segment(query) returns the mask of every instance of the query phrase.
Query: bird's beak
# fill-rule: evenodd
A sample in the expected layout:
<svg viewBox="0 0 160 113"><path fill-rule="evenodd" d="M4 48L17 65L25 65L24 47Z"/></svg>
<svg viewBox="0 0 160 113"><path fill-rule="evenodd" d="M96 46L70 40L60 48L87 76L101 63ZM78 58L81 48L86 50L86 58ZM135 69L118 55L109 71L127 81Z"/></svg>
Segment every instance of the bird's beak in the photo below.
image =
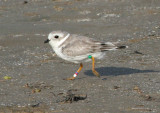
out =
<svg viewBox="0 0 160 113"><path fill-rule="evenodd" d="M49 43L50 40L48 39L43 42L45 43Z"/></svg>

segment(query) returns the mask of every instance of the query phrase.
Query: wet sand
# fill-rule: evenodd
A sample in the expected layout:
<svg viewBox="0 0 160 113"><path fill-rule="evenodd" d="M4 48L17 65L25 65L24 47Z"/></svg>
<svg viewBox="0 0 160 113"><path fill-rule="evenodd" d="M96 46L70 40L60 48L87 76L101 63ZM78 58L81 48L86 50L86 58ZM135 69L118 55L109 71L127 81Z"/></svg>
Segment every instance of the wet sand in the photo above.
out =
<svg viewBox="0 0 160 113"><path fill-rule="evenodd" d="M66 113L139 113L160 113L160 50L160 1L156 0L136 0L132 1L124 0L67 0L32 0L28 1L14 0L0 0L0 113L22 113L34 112L47 113L55 112ZM102 75L99 79L91 73L91 62L85 63L82 71L74 81L67 81L62 79L71 77L79 67L79 65L64 61L56 56L49 45L43 43L47 36L52 30L62 30L77 34L88 36L101 41L119 41L129 47L123 50L107 52L104 60L96 60L96 70Z"/></svg>

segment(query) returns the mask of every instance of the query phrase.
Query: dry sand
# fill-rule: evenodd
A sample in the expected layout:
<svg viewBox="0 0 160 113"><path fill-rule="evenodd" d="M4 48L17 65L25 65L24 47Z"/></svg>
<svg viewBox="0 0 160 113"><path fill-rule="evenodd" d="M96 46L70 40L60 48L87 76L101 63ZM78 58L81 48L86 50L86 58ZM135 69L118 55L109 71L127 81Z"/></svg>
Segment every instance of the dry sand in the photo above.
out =
<svg viewBox="0 0 160 113"><path fill-rule="evenodd" d="M160 40L160 0L75 0L0 0L0 113L30 113L34 112L39 113L49 113L53 112L64 113L149 113L160 113ZM91 73L91 63L85 63L82 71L74 81L67 81L62 79L64 78L71 77L80 66L64 61L53 54L53 52L50 46L43 43L47 36L52 30L62 30L91 37L97 40L104 41L119 41L130 47L124 50L107 52L106 57L102 60L96 62L96 70L102 75L99 79Z"/></svg>

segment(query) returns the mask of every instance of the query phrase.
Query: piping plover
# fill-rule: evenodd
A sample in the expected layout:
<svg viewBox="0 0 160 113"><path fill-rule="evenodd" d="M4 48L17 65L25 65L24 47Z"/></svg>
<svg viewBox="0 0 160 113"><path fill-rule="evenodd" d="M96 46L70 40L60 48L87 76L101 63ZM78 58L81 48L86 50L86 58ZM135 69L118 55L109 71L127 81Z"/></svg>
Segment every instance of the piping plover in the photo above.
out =
<svg viewBox="0 0 160 113"><path fill-rule="evenodd" d="M49 43L57 55L61 58L68 61L76 63L80 63L80 66L76 73L71 78L67 78L67 80L71 80L75 79L75 78L81 70L83 68L83 64L81 63L86 62L92 60L92 71L95 76L100 77L100 75L95 69L95 58L98 59L102 59L105 54L106 50L107 51L113 50L126 48L126 46L116 46L116 44L111 42L102 42L96 41L88 37L84 36L77 35L75 34L71 34L67 32L63 31L53 31L48 35L48 39L43 42L45 43Z"/></svg>

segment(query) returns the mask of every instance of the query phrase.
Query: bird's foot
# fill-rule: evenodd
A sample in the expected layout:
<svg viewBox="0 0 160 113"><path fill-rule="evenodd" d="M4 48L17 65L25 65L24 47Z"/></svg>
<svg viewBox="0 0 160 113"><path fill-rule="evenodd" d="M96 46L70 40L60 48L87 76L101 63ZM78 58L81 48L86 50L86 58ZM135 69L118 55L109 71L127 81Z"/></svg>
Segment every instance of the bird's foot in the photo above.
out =
<svg viewBox="0 0 160 113"><path fill-rule="evenodd" d="M100 75L96 70L92 70L93 74L97 76L98 77L100 77Z"/></svg>
<svg viewBox="0 0 160 113"><path fill-rule="evenodd" d="M72 77L64 79L65 80L74 80L75 78L76 77Z"/></svg>

